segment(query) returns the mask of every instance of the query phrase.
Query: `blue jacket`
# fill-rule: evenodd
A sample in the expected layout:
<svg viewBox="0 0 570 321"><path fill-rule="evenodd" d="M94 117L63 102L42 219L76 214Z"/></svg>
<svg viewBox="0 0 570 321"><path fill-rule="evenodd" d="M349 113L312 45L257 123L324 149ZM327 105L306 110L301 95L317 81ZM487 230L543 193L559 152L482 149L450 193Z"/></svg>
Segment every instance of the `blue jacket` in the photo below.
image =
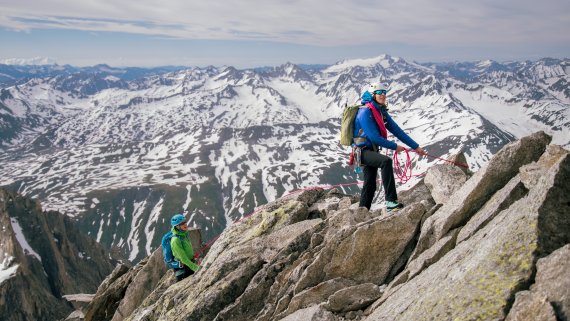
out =
<svg viewBox="0 0 570 321"><path fill-rule="evenodd" d="M373 144L380 147L396 150L397 144L393 141L386 140L380 135L380 131L371 111L367 108L360 108L355 119L354 130L353 137L361 137L366 139L366 141L355 145L359 147L365 147L372 148ZM389 131L401 141L407 145L412 149L416 149L420 146L400 128L390 116L385 106L381 106L376 103L370 93L366 91L362 95L362 100L361 102L363 105L371 101L376 108L380 112L384 119L386 128ZM362 128L362 134L360 132Z"/></svg>

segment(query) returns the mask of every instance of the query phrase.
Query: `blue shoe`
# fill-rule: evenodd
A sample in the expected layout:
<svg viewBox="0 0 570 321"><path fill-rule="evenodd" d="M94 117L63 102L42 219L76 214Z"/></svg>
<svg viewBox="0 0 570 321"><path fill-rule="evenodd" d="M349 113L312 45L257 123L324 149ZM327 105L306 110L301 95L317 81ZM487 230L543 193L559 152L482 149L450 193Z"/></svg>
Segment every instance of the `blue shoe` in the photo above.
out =
<svg viewBox="0 0 570 321"><path fill-rule="evenodd" d="M399 210L403 208L404 206L403 204L398 202L386 201L385 203L387 212L394 212Z"/></svg>

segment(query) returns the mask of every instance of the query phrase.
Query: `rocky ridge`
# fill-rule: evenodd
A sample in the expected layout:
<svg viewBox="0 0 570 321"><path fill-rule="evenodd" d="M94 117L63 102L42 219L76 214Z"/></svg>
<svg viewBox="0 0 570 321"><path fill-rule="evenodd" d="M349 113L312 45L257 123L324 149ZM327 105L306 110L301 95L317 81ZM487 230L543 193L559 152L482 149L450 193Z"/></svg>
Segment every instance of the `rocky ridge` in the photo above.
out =
<svg viewBox="0 0 570 321"><path fill-rule="evenodd" d="M229 227L214 244L202 262L203 267L195 276L174 284L171 271L152 282L155 291L137 301L130 315L108 314L108 320L352 320L566 320L570 317L568 261L570 256L570 151L549 143L552 138L541 131L505 146L484 167L474 174L446 166L432 167L426 178L410 190L400 193L400 199L408 206L391 216L381 210L368 211L357 206L358 197L343 194L336 190L309 190L282 198L263 206L259 213ZM144 263L149 269L159 250ZM117 282L109 278L107 288Z"/></svg>
<svg viewBox="0 0 570 321"><path fill-rule="evenodd" d="M79 308L87 293L94 293L100 283L111 271L116 261L94 240L79 231L70 218L53 211L44 212L38 202L0 188L0 223L2 230L0 237L0 319L13 321L42 320L57 320L66 316L76 308Z"/></svg>

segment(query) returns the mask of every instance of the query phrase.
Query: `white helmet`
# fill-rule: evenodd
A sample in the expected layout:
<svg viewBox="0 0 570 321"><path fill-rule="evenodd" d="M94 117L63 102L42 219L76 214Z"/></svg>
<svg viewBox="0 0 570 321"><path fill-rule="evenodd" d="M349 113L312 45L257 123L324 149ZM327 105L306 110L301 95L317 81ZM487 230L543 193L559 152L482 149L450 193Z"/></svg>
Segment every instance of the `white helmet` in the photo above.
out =
<svg viewBox="0 0 570 321"><path fill-rule="evenodd" d="M388 86L386 83L376 82L371 84L370 85L367 90L368 90L369 93L374 94L375 91L383 90L384 91L387 93L389 90Z"/></svg>

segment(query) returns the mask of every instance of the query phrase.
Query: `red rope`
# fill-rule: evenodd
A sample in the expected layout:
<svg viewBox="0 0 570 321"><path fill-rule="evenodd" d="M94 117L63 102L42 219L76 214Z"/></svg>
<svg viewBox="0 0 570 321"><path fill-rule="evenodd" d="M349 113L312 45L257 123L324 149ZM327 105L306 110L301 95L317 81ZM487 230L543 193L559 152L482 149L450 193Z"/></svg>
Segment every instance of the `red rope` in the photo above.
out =
<svg viewBox="0 0 570 321"><path fill-rule="evenodd" d="M406 159L404 163L405 164L402 168L401 162L399 160L397 151L395 152L393 157L394 167L394 171L395 175L399 180L401 184L405 184L406 183L413 177L412 172L413 169L411 159L408 150L405 150Z"/></svg>
<svg viewBox="0 0 570 321"><path fill-rule="evenodd" d="M424 173L413 175L412 173L413 167L411 159L409 152L412 151L417 153L415 150L405 149L404 150L406 154L406 158L403 167L398 157L398 151L394 152L393 160L394 164L394 171L395 175L399 180L401 184L407 183L412 177L416 177L423 176L427 173ZM426 153L425 156L451 163L451 164L462 167L469 169L468 165L431 155Z"/></svg>
<svg viewBox="0 0 570 321"><path fill-rule="evenodd" d="M469 166L466 164L464 164L457 162L442 158L428 154L424 154L427 156L436 159L451 163L452 164L469 169ZM411 150L414 151L415 153L415 150Z"/></svg>

